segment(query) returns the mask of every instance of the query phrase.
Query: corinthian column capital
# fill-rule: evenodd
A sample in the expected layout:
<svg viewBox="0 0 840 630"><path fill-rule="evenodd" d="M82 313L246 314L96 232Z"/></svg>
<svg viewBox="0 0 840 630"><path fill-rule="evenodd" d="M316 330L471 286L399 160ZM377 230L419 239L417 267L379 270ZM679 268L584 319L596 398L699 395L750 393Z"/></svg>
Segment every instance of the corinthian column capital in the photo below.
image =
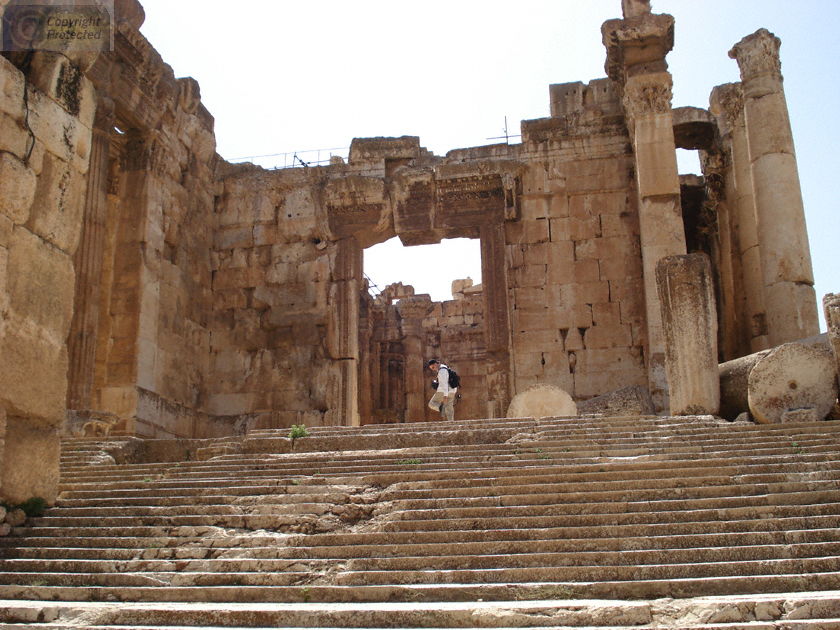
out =
<svg viewBox="0 0 840 630"><path fill-rule="evenodd" d="M729 54L730 58L737 60L741 75L742 81L746 81L756 76L764 74L781 74L781 65L779 53L781 42L775 35L763 28L743 39L730 50Z"/></svg>
<svg viewBox="0 0 840 630"><path fill-rule="evenodd" d="M658 73L641 75L628 79L624 89L623 100L625 111L628 117L635 119L645 116L667 113L671 110L672 92L672 78L669 72L662 72Z"/></svg>

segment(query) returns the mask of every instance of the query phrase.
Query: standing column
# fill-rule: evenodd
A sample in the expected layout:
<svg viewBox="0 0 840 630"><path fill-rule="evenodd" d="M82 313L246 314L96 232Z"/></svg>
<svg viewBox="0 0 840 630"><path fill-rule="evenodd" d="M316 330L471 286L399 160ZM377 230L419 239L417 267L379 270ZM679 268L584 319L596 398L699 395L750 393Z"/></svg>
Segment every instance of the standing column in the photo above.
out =
<svg viewBox="0 0 840 630"><path fill-rule="evenodd" d="M330 317L327 329L327 345L331 359L335 360L339 376L335 396L327 402L331 406L330 423L341 426L360 426L358 377L359 361L359 315L360 293L363 264L363 250L355 238L349 237L336 242L335 261L331 268L332 280L329 299Z"/></svg>
<svg viewBox="0 0 840 630"><path fill-rule="evenodd" d="M78 247L74 257L74 265L76 272L74 311L68 342L69 366L68 378L67 407L74 410L92 410L92 396L99 325L99 316L103 261L104 233L107 210L107 195L109 170L110 136L113 129L114 102L109 99L100 97L97 109L93 132L82 228Z"/></svg>
<svg viewBox="0 0 840 630"><path fill-rule="evenodd" d="M423 340L423 332L422 321L433 305L428 296L402 298L396 306L401 319L400 325L402 330L405 361L404 365L405 391L405 422L422 422L426 420L426 403L432 392L425 385L427 375L424 371Z"/></svg>
<svg viewBox="0 0 840 630"><path fill-rule="evenodd" d="M756 217L749 154L744 115L744 100L741 84L735 83L715 87L710 96L710 110L717 118L720 131L729 153L729 161L725 173L726 198L731 202L735 236L742 269L744 297L743 314L747 322L750 350L753 353L770 347L768 338L767 323L764 302L764 286L756 224Z"/></svg>
<svg viewBox="0 0 840 630"><path fill-rule="evenodd" d="M644 3L625 5L625 19L608 21L601 28L608 55L606 69L623 93L623 103L634 151L639 204L640 241L642 254L648 338L648 378L650 391L657 409L668 408L668 385L665 367L665 350L659 299L656 286L656 267L659 260L667 256L686 254L686 250L671 106L672 79L664 58L673 46L673 17L669 15L653 15Z"/></svg>
<svg viewBox="0 0 840 630"><path fill-rule="evenodd" d="M659 261L656 272L659 295L661 301L663 326L666 350L671 415L677 416L710 414L717 415L720 407L720 382L718 366L717 332L718 328L714 286L710 261L705 254L698 253L664 258Z"/></svg>
<svg viewBox="0 0 840 630"><path fill-rule="evenodd" d="M819 331L818 314L810 252L792 134L784 93L779 54L780 40L763 28L734 46L729 55L738 62L741 74L745 105L745 120L756 212L756 228L761 261L769 343L774 346L816 335Z"/></svg>

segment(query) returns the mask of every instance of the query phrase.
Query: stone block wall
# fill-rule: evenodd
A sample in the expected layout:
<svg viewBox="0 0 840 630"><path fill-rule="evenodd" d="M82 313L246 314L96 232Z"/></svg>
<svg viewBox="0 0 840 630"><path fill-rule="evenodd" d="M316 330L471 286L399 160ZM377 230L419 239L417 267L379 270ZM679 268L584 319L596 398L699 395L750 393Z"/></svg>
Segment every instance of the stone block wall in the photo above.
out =
<svg viewBox="0 0 840 630"><path fill-rule="evenodd" d="M73 312L74 254L79 240L81 204L90 152L95 95L91 82L83 76L77 62L56 53L37 53L24 63L27 75L4 57L0 57L0 244L0 464L0 494L13 504L38 495L51 502L55 497L58 475L59 430L64 419L68 364L67 339Z"/></svg>
<svg viewBox="0 0 840 630"><path fill-rule="evenodd" d="M628 385L648 385L644 356L647 340L639 230L633 160L625 126L617 124L618 98L610 81L600 80L585 86L579 83L551 86L553 118L523 122L523 144L518 158L529 165L522 181L520 221L506 223L507 257L511 269L512 335L516 392L538 383L548 383L562 388L579 401Z"/></svg>
<svg viewBox="0 0 840 630"><path fill-rule="evenodd" d="M206 422L201 421L210 359L211 268L210 261L216 190L214 121L200 101L199 85L191 78L178 79L137 29L143 17L134 15L134 24L125 19L118 21L114 50L101 54L88 73L98 90L99 106L95 136L95 166L89 179L84 233L84 257L79 259L76 304L78 327L71 339L93 337L87 350L69 345L78 358L71 376L90 387L74 387L68 401L69 408L102 410L116 414L121 420L114 430L146 437L198 437L204 434Z"/></svg>
<svg viewBox="0 0 840 630"><path fill-rule="evenodd" d="M328 397L335 394L335 360L354 360L353 349L339 347L347 343L335 334L339 304L351 298L358 304L360 287L344 283L338 245L324 241L317 211L317 189L306 170L267 171L246 168L233 172L224 179L215 214L216 227L211 254L213 299L207 413L220 416L260 413L265 415L264 423L280 422L280 426L298 423L300 414L306 414L310 422L320 414L317 425L331 420L323 417L330 408ZM273 409L282 411L286 421L271 417Z"/></svg>

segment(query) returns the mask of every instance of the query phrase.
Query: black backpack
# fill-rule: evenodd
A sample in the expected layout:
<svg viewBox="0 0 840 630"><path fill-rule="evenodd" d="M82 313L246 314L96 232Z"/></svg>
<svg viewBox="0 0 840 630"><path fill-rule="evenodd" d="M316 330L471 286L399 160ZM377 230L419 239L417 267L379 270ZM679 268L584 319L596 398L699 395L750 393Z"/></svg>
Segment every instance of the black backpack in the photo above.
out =
<svg viewBox="0 0 840 630"><path fill-rule="evenodd" d="M456 372L451 367L445 366L448 371L449 375L448 383L450 388L460 388L460 378Z"/></svg>

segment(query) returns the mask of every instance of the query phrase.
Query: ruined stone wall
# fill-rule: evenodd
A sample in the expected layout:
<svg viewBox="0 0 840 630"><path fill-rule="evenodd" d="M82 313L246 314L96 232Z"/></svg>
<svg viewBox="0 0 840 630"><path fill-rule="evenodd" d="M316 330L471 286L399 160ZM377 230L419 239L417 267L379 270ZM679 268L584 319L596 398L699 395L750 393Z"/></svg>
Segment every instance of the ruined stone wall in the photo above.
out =
<svg viewBox="0 0 840 630"><path fill-rule="evenodd" d="M88 323L80 322L79 336L94 336L93 356L73 370L71 378L90 385L89 393L68 401L70 408L102 411L114 414L120 420L113 430L149 437L202 436L228 431L215 429L202 416L209 367L211 283L210 258L215 191L214 172L216 160L212 118L201 104L198 84L192 79L175 79L171 69L137 30L143 16L133 15L134 21L120 20L115 36L115 51L102 53L88 73L98 90L100 113L98 131L103 147L89 186L88 199L95 197L94 185L101 187L101 202L88 204L87 212L99 212L102 236L89 238L89 269L81 269L77 288L97 283L99 293L92 298L77 291L76 313L88 313Z"/></svg>
<svg viewBox="0 0 840 630"><path fill-rule="evenodd" d="M73 311L74 255L79 239L83 194L88 166L95 102L94 86L82 75L78 61L54 53L38 53L21 61L27 74L0 55L0 266L0 485L4 499L16 503L38 495L51 502L55 497L58 477L59 429L64 419L68 361L66 341Z"/></svg>
<svg viewBox="0 0 840 630"><path fill-rule="evenodd" d="M324 424L328 403L336 353L328 337L332 317L336 316L331 280L337 275L339 246L322 240L312 174L302 169L269 172L244 167L225 177L216 207L214 239L212 249L213 296L211 358L206 409L211 415L232 416L248 413L264 414L257 427Z"/></svg>
<svg viewBox="0 0 840 630"><path fill-rule="evenodd" d="M528 163L522 189L520 221L506 223L508 261L512 271L512 324L516 392L538 383L550 383L566 390L579 401L628 385L648 385L644 355L647 341L633 158L617 95L610 80L597 80L587 85L576 83L551 86L552 118L524 122L520 159Z"/></svg>

